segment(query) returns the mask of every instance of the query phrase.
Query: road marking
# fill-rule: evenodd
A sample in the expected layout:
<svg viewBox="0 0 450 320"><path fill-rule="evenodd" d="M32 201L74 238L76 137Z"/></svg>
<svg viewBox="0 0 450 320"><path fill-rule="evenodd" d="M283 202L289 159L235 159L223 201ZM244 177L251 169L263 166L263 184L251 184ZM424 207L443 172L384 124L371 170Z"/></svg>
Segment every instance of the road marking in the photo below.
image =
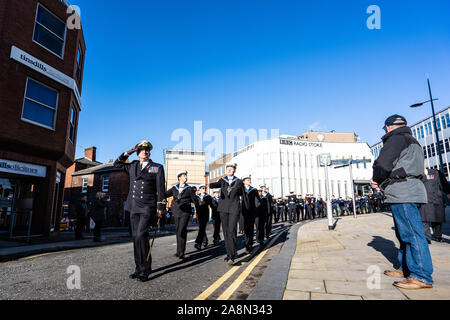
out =
<svg viewBox="0 0 450 320"><path fill-rule="evenodd" d="M241 266L234 266L225 274L215 282L207 289L202 293L193 300L205 300L218 288L232 276L240 267Z"/></svg>
<svg viewBox="0 0 450 320"><path fill-rule="evenodd" d="M219 296L217 300L228 300L235 291L249 275L254 268L260 261L268 251L268 249L264 250L266 251L261 252L258 256L239 276L230 286L230 287L223 292L222 295Z"/></svg>

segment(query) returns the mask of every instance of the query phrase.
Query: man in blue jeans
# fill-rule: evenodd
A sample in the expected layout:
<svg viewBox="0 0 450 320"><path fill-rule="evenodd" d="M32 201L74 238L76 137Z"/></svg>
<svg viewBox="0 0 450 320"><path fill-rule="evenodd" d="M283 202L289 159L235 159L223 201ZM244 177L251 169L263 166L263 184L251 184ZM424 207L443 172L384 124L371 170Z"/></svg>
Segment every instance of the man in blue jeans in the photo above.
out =
<svg viewBox="0 0 450 320"><path fill-rule="evenodd" d="M432 260L422 224L420 213L418 209L419 204L427 203L427 195L425 187L420 178L424 171L424 161L423 150L418 141L414 138L405 118L399 115L393 115L386 120L384 129L387 134L382 138L383 148L373 167L373 177L371 183L372 188L382 191L385 197L385 203L391 204L396 236L400 243L398 255L399 268L392 271L385 271L385 275L393 277L405 277L405 280L393 282L394 286L406 289L412 289L433 288L432 274L433 270Z"/></svg>

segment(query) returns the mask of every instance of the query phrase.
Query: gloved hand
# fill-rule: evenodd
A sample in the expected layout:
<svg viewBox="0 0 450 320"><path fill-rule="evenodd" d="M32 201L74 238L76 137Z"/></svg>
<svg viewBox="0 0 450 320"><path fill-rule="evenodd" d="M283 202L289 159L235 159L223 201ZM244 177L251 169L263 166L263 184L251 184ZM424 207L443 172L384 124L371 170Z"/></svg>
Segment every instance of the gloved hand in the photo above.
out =
<svg viewBox="0 0 450 320"><path fill-rule="evenodd" d="M137 152L137 148L134 148L126 152L130 157L133 153Z"/></svg>

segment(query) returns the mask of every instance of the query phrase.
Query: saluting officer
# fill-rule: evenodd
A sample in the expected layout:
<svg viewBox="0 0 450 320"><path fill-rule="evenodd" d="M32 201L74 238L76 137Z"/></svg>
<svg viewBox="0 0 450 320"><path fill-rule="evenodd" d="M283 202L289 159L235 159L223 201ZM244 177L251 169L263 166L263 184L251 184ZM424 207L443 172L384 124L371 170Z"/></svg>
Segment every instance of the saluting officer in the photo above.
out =
<svg viewBox="0 0 450 320"><path fill-rule="evenodd" d="M187 171L182 171L177 173L177 176L179 183L167 191L166 192L166 197L173 197L173 212L176 228L177 250L175 256L180 259L184 259L185 255L187 236L187 229L192 211L192 203L196 204L197 199L193 188L187 184Z"/></svg>
<svg viewBox="0 0 450 320"><path fill-rule="evenodd" d="M212 197L206 193L206 185L201 185L199 188L199 192L196 197L197 202L196 203L196 209L197 217L199 225L198 235L196 239L194 247L198 250L202 250L202 243L205 249L208 245L208 241L206 233L206 229L209 219L210 213L209 208L213 206L212 201Z"/></svg>
<svg viewBox="0 0 450 320"><path fill-rule="evenodd" d="M133 279L138 279L143 282L147 281L151 272L151 255L149 255L150 247L148 230L152 221L156 220L156 214L161 219L165 206L165 178L163 166L161 164L155 163L150 159L150 153L154 147L147 141L142 141L136 145L133 149L123 154L115 161L114 166L127 172L129 176L130 184L129 193L127 198L125 210L130 212L130 219L134 248L134 255L136 267L135 272L129 276ZM140 159L131 163L126 163L127 160L135 151Z"/></svg>
<svg viewBox="0 0 450 320"><path fill-rule="evenodd" d="M234 265L237 254L236 244L237 242L237 225L239 218L239 205L240 198L243 194L243 182L235 176L237 165L238 164L230 163L226 165L226 176L217 182L210 184L210 188L220 188L221 194L218 209L220 215L227 253L227 257L225 259L229 265Z"/></svg>

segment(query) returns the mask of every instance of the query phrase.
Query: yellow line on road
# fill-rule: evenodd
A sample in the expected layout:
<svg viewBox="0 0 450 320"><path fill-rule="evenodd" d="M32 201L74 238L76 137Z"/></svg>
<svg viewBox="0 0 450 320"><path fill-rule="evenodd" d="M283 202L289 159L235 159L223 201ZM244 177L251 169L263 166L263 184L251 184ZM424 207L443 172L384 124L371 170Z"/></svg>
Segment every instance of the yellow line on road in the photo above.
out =
<svg viewBox="0 0 450 320"><path fill-rule="evenodd" d="M193 300L204 300L206 299L218 288L234 274L240 267L241 266L235 266L231 269L225 274L215 282L207 289L197 297Z"/></svg>
<svg viewBox="0 0 450 320"><path fill-rule="evenodd" d="M222 293L217 300L228 300L231 296L242 283L249 275L254 268L260 261L268 251L269 250L264 250L266 251L261 252L258 256L239 276L230 286L229 288Z"/></svg>

